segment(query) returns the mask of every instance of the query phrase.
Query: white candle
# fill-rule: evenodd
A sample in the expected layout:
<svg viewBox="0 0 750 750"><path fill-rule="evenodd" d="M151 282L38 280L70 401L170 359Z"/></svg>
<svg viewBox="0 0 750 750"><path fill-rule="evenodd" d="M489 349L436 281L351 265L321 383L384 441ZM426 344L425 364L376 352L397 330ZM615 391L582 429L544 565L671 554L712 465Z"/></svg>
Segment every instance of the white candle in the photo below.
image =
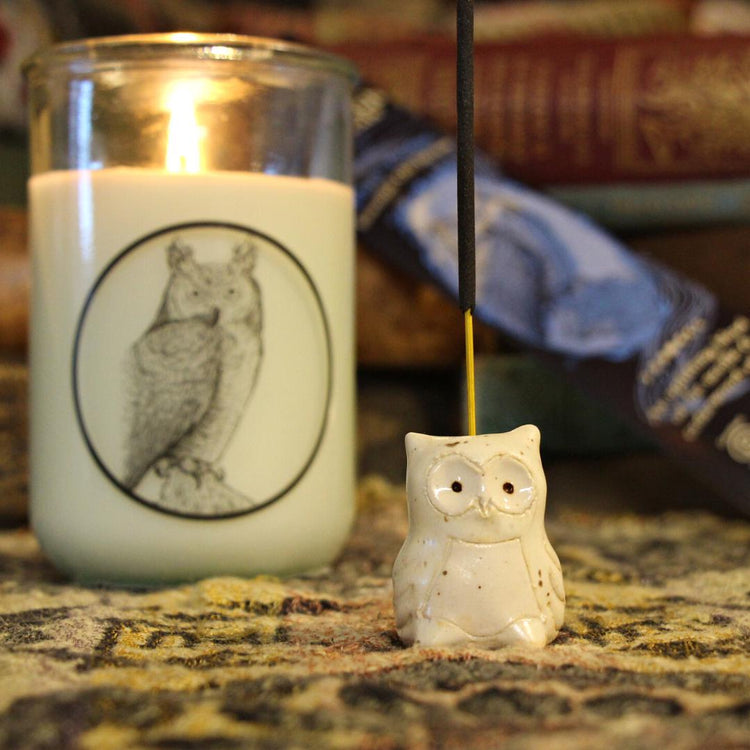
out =
<svg viewBox="0 0 750 750"><path fill-rule="evenodd" d="M283 573L323 565L333 558L345 540L353 515L354 460L353 401L353 197L351 188L335 181L232 172L173 173L137 168L108 168L95 171L58 171L37 175L30 180L31 231L34 263L32 339L32 524L45 551L57 566L82 580L139 582L177 580L224 574ZM154 427L133 434L133 424L151 409ZM133 484L133 464L146 468ZM148 357L148 382L143 382L143 363ZM165 322L180 333L163 335ZM247 313L233 319L234 308Z"/></svg>

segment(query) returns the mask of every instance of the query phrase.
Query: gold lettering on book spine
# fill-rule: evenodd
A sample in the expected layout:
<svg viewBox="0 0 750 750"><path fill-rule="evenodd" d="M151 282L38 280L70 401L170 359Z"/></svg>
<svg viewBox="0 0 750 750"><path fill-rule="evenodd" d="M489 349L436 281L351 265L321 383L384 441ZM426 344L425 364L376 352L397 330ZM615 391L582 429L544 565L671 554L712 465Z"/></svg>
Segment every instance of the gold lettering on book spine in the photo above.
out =
<svg viewBox="0 0 750 750"><path fill-rule="evenodd" d="M687 57L682 54L678 46L668 51L663 46L656 52L643 49L625 48L617 52L615 62L614 89L620 101L621 128L616 150L617 167L643 174L668 170L676 174L698 169L732 167L740 160L750 159L750 85L750 50L729 52L706 52Z"/></svg>
<svg viewBox="0 0 750 750"><path fill-rule="evenodd" d="M715 332L707 344L694 353L671 375L662 395L646 410L646 417L651 424L671 423L682 428L682 435L687 440L697 439L722 406L734 398L750 375L750 319L738 315L730 325ZM696 318L666 341L643 369L639 377L641 384L649 386L678 362L690 343L707 327L704 320Z"/></svg>
<svg viewBox="0 0 750 750"><path fill-rule="evenodd" d="M408 159L400 163L388 176L375 192L369 201L359 213L357 225L359 231L368 231L381 214L392 204L399 195L402 188L418 174L422 172L453 151L455 142L448 138L441 138L414 154Z"/></svg>

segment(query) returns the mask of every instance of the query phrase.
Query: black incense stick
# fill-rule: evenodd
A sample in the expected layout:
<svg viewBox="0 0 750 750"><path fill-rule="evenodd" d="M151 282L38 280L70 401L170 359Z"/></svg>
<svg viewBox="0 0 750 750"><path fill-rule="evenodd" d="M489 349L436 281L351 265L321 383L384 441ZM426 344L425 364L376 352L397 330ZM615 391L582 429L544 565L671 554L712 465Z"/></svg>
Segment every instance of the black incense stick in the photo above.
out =
<svg viewBox="0 0 750 750"><path fill-rule="evenodd" d="M474 165L475 160L474 145L474 66L473 62L474 32L473 0L457 0L457 56L457 219L459 302L465 321L467 401L468 413L468 431L470 435L476 435L476 421L473 334L473 314L476 294L475 261L475 215L474 194L475 188Z"/></svg>
<svg viewBox="0 0 750 750"><path fill-rule="evenodd" d="M475 218L474 195L474 123L473 0L457 0L457 187L458 272L459 276L459 303L462 311L473 310L475 305Z"/></svg>

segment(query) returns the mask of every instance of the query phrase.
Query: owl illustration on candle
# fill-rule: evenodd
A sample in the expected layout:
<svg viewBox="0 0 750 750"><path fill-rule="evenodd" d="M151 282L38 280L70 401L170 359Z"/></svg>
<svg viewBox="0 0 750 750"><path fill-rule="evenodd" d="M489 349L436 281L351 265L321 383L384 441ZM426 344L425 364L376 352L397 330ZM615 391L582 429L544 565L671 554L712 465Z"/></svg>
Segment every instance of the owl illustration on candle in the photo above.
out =
<svg viewBox="0 0 750 750"><path fill-rule="evenodd" d="M158 478L159 505L198 515L252 508L253 502L226 484L219 463L253 392L263 354L261 290L253 274L257 250L250 241L235 246L227 262L197 262L192 248L175 238L166 249L169 276L155 320L131 347L129 373L129 428L127 432L125 486L134 491L150 472Z"/></svg>
<svg viewBox="0 0 750 750"><path fill-rule="evenodd" d="M542 647L555 638L563 622L565 599L561 566L544 529L546 482L539 453L540 433L534 425L525 425L507 433L457 437L437 437L413 433L406 435L409 533L393 567L394 603L398 635L404 643L425 646L451 646L469 644L490 648L519 644Z"/></svg>

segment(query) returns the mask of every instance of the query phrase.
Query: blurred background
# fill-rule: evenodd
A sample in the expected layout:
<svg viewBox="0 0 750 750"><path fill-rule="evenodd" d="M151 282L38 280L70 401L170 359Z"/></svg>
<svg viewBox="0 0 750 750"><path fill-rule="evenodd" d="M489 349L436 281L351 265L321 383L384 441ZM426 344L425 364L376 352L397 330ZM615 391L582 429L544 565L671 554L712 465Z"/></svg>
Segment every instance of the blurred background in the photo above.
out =
<svg viewBox="0 0 750 750"><path fill-rule="evenodd" d="M710 288L728 309L750 312L750 1L733 0L487 0L476 2L477 79L476 142L510 176L590 216L634 250L657 259ZM23 84L18 65L37 48L53 41L114 34L175 31L228 32L295 39L352 57L364 75L397 102L452 132L455 126L452 59L446 51L452 43L455 5L443 0L282 0L0 0L0 359L5 368L0 387L0 494L12 498L10 516L24 514L25 460L25 361L28 312L28 263L25 208L28 171ZM403 434L410 430L446 435L462 431L463 322L454 303L436 288L393 269L362 240L358 249L358 346L360 471L403 480ZM479 407L491 429L506 429L528 420L542 426L546 458L559 483L574 495L580 475L595 458L598 472L589 476L588 501L661 507L679 495L680 502L711 503L709 489L694 483L657 453L650 442L588 396L567 386L493 329L478 325L476 346Z"/></svg>

